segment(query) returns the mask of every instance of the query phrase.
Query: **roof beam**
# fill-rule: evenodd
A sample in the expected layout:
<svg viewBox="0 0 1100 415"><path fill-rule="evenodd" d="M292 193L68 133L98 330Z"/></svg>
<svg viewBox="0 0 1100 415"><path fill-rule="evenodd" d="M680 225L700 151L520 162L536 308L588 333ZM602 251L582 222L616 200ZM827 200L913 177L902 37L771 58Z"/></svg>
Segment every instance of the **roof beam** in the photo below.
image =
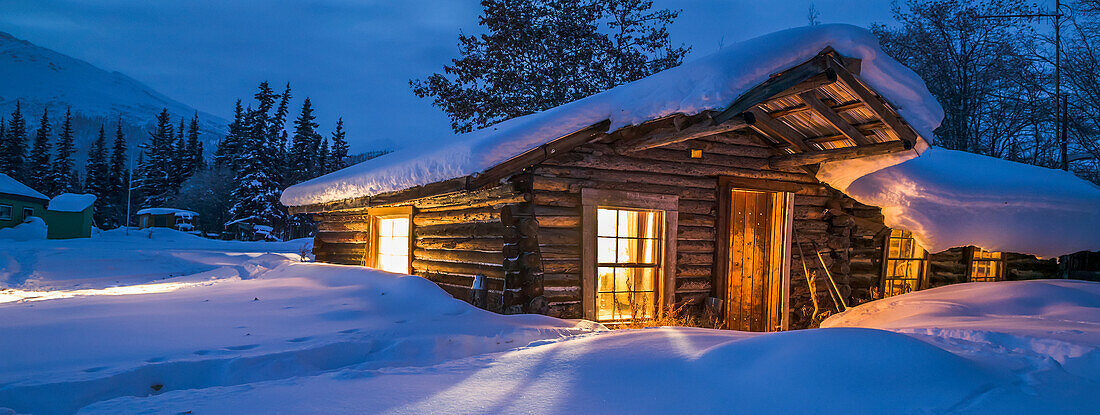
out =
<svg viewBox="0 0 1100 415"><path fill-rule="evenodd" d="M798 95L809 107L814 112L819 115L842 134L857 145L867 145L873 143L849 123L842 118L828 106L819 99L817 91L807 91Z"/></svg>
<svg viewBox="0 0 1100 415"><path fill-rule="evenodd" d="M747 124L758 130L760 132L778 142L784 142L788 143L795 149L802 152L813 151L813 149L804 142L803 136L792 128L773 118L757 106L754 106L747 111L743 117Z"/></svg>
<svg viewBox="0 0 1100 415"><path fill-rule="evenodd" d="M828 59L828 67L836 72L839 81L846 85L859 98L866 104L868 108L888 126L904 141L908 142L911 146L915 145L917 137L916 132L910 127L904 124L887 105L862 84L854 75L833 59Z"/></svg>
<svg viewBox="0 0 1100 415"><path fill-rule="evenodd" d="M841 160L904 151L913 148L903 141L891 141L863 146L824 150L812 152L772 156L769 160L768 165L773 168L796 167L810 165L830 161Z"/></svg>
<svg viewBox="0 0 1100 415"><path fill-rule="evenodd" d="M735 117L719 125L709 118L681 129L674 127L659 129L637 140L633 140L616 146L616 150L622 154L640 151L709 136L742 129L748 126L742 117Z"/></svg>
<svg viewBox="0 0 1100 415"><path fill-rule="evenodd" d="M586 128L558 138L501 163L481 173L469 176L466 185L466 190L474 190L497 182L530 166L541 162L560 153L569 151L576 147L605 136L610 124L610 120L604 120Z"/></svg>

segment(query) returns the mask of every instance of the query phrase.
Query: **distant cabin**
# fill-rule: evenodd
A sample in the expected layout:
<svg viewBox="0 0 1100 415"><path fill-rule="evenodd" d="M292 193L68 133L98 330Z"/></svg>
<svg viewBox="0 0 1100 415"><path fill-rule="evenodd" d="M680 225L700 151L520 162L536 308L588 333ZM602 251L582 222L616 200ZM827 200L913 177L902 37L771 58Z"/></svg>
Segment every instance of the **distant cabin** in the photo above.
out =
<svg viewBox="0 0 1100 415"><path fill-rule="evenodd" d="M143 229L152 227L169 228L185 232L189 232L194 231L197 218L199 215L195 212L187 210L172 208L145 208L136 212L138 219L139 229Z"/></svg>
<svg viewBox="0 0 1100 415"><path fill-rule="evenodd" d="M22 223L28 218L34 216L43 218L49 198L45 195L14 179L6 174L0 173L0 228L13 227Z"/></svg>
<svg viewBox="0 0 1100 415"><path fill-rule="evenodd" d="M230 240L249 241L254 241L275 240L273 232L273 227L261 224L256 224L253 217L247 217L233 220L225 224L221 235L222 239Z"/></svg>
<svg viewBox="0 0 1100 415"><path fill-rule="evenodd" d="M862 50L878 50L870 33L833 26L792 41L750 41L650 77L557 108L508 121L449 140L472 143L447 154L401 150L290 188L282 194L291 214L310 214L319 222L313 250L318 262L364 266L425 277L460 299L471 299L471 286L480 275L489 288L489 309L504 313L536 313L615 324L653 316L678 307L718 317L728 329L773 331L812 326L814 305L824 311L943 284L1052 276L1058 272L1057 261L967 247L929 255L908 230L885 227L881 208L862 204L815 177L821 163L894 155L913 157L929 145L915 126L929 123L902 115L934 113L939 109L917 77L881 54L872 68L823 44L838 30L838 39L870 39ZM891 88L917 86L898 95L876 90L860 74L866 69ZM888 97L906 98L920 94L934 110L910 99L903 114ZM729 96L712 93L690 100L679 94L734 88ZM806 56L778 68L774 66L778 56ZM639 104L623 97L652 97L666 101ZM738 62L721 73L713 72L714 62ZM616 123L607 117L640 117ZM636 108L655 109L638 116Z"/></svg>
<svg viewBox="0 0 1100 415"><path fill-rule="evenodd" d="M50 199L47 207L45 220L47 224L47 239L56 239L86 238L91 236L91 230L94 225L93 219L94 209L94 204L97 199L96 195L65 193Z"/></svg>

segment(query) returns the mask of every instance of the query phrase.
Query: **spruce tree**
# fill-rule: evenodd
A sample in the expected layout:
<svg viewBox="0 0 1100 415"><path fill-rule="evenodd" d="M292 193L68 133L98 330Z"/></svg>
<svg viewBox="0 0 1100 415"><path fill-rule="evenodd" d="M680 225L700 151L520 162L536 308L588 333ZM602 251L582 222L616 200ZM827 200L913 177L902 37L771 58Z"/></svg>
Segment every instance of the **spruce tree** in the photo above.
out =
<svg viewBox="0 0 1100 415"><path fill-rule="evenodd" d="M30 153L30 165L28 166L25 174L26 184L38 191L48 194L52 187L51 180L52 166L50 163L50 156L51 148L50 137L51 129L48 117L48 110L44 109L34 141L34 145Z"/></svg>
<svg viewBox="0 0 1100 415"><path fill-rule="evenodd" d="M320 166L319 176L331 172L327 169L332 165L331 157L329 152L329 148L328 139L322 136L322 140L320 148L318 152L318 166Z"/></svg>
<svg viewBox="0 0 1100 415"><path fill-rule="evenodd" d="M121 117L119 118L112 147L108 171L108 184L106 197L108 202L109 217L104 219L104 224L112 227L122 225L125 214L125 207L129 182L127 160L127 144L122 129Z"/></svg>
<svg viewBox="0 0 1100 415"><path fill-rule="evenodd" d="M205 169L205 162L203 154L203 146L199 138L200 133L197 112L195 112L189 126L187 137L188 136L187 149L189 160L189 165L192 175L201 170Z"/></svg>
<svg viewBox="0 0 1100 415"><path fill-rule="evenodd" d="M141 180L138 186L143 200L141 204L144 207L164 207L169 199L175 195L172 170L174 166L173 159L174 148L173 141L174 136L173 127L166 108L157 116L155 130L151 135L150 140L143 147L142 158L139 168Z"/></svg>
<svg viewBox="0 0 1100 415"><path fill-rule="evenodd" d="M16 179L21 181L26 182L28 176L26 170L26 141L27 137L26 122L21 111L21 103L17 100L15 110L12 112L10 122L6 123L7 129L3 145L0 149L0 169Z"/></svg>
<svg viewBox="0 0 1100 415"><path fill-rule="evenodd" d="M318 169L318 151L317 144L320 138L315 129L318 125L313 114L311 101L308 97L304 100L300 114L294 122L295 127L287 157L287 166L286 185L297 184L316 176Z"/></svg>
<svg viewBox="0 0 1100 415"><path fill-rule="evenodd" d="M96 195L95 210L95 223L101 227L106 223L106 219L110 214L107 209L110 204L110 197L108 193L110 188L105 131L102 124L96 139L89 150L85 171L85 176L83 192Z"/></svg>
<svg viewBox="0 0 1100 415"><path fill-rule="evenodd" d="M50 195L55 196L63 193L74 192L77 188L77 174L75 168L73 156L75 151L74 134L72 123L71 109L67 109L66 114L58 140L58 144L56 150L56 157L53 162L53 166L51 178Z"/></svg>
<svg viewBox="0 0 1100 415"><path fill-rule="evenodd" d="M190 166L191 158L187 147L187 143L185 135L185 120L181 116L173 149L172 156L175 169L172 176L173 192L177 192L184 181L192 174Z"/></svg>
<svg viewBox="0 0 1100 415"><path fill-rule="evenodd" d="M237 168L236 164L241 144L243 137L248 130L245 125L246 113L242 106L242 102L238 99L236 102L233 121L228 125L228 133L223 139L219 141L214 153L214 166L227 168L235 172Z"/></svg>
<svg viewBox="0 0 1100 415"><path fill-rule="evenodd" d="M349 146L346 140L341 116L337 122L336 127L332 134L332 153L330 157L330 162L329 171L335 171L347 167L346 160L345 160L348 154Z"/></svg>
<svg viewBox="0 0 1100 415"><path fill-rule="evenodd" d="M271 113L278 95L274 94L267 82L263 82L254 96L257 102L257 108L246 111L246 133L240 147L240 152L237 158L237 167L232 194L231 216L235 219L243 219L250 218L254 223L272 226L280 233L285 223L286 214L279 202L281 190L280 182L275 174L277 167L275 157L278 153L274 149L273 125L275 120Z"/></svg>

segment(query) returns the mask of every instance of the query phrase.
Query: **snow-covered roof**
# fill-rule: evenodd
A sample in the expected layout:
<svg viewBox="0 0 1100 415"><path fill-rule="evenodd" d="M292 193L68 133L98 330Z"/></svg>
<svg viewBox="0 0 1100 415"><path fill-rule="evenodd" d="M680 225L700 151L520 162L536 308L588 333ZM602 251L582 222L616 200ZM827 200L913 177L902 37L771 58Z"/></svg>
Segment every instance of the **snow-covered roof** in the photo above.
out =
<svg viewBox="0 0 1100 415"><path fill-rule="evenodd" d="M65 193L55 197L49 201L47 209L51 211L62 212L81 212L92 206L97 199L96 195L90 194L83 194Z"/></svg>
<svg viewBox="0 0 1100 415"><path fill-rule="evenodd" d="M29 187L7 175L0 172L0 194L7 194L35 198L45 200L49 200L49 197Z"/></svg>
<svg viewBox="0 0 1100 415"><path fill-rule="evenodd" d="M904 155L890 155L823 163L817 175L818 179L845 193L864 204L881 207L886 226L909 230L926 250L936 252L955 247L974 245L987 250L1034 254L1041 257L1053 257L1085 250L1100 250L1100 187L1068 172L1029 165L965 152L931 148L914 159L909 151L907 161Z"/></svg>
<svg viewBox="0 0 1100 415"><path fill-rule="evenodd" d="M502 122L468 134L439 136L434 144L406 148L288 188L282 193L281 202L288 206L301 206L390 192L478 173L548 142L605 120L610 120L610 131L678 113L689 115L724 108L744 93L767 80L773 74L806 62L829 46L842 55L861 60L861 79L890 102L914 130L923 137L930 137L943 118L943 109L929 93L921 78L882 51L875 36L865 29L849 25L834 24L803 27L777 32L725 47L715 53L648 77L559 107Z"/></svg>
<svg viewBox="0 0 1100 415"><path fill-rule="evenodd" d="M165 215L172 214L176 216L189 217L193 217L198 216L198 213L192 211L180 209L172 208L145 208L136 212L137 215L149 214L152 215Z"/></svg>

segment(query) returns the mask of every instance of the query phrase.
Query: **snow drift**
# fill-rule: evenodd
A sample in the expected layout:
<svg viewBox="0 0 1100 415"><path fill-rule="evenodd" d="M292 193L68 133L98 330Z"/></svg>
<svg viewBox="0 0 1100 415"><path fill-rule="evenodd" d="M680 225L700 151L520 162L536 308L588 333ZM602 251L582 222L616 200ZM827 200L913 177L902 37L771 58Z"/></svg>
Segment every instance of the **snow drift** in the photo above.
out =
<svg viewBox="0 0 1100 415"><path fill-rule="evenodd" d="M604 120L611 120L611 130L678 113L689 114L722 109L743 93L765 81L773 74L805 62L830 46L843 55L862 59L861 78L892 103L911 126L924 137L930 137L942 119L943 111L919 77L884 53L873 34L864 29L848 25L819 25L781 31L728 46L715 53L625 85L545 111L509 120L468 134L439 137L436 145L400 150L288 188L281 195L283 205L297 206L379 194L463 176L480 172L545 143Z"/></svg>
<svg viewBox="0 0 1100 415"><path fill-rule="evenodd" d="M1023 164L965 152L933 148L913 159L877 158L823 163L817 177L863 204L881 207L887 226L911 231L924 248L931 252L939 252L954 247L974 245L987 250L1033 254L1042 257L1053 257L1085 250L1100 250L1100 188L1068 172Z"/></svg>

